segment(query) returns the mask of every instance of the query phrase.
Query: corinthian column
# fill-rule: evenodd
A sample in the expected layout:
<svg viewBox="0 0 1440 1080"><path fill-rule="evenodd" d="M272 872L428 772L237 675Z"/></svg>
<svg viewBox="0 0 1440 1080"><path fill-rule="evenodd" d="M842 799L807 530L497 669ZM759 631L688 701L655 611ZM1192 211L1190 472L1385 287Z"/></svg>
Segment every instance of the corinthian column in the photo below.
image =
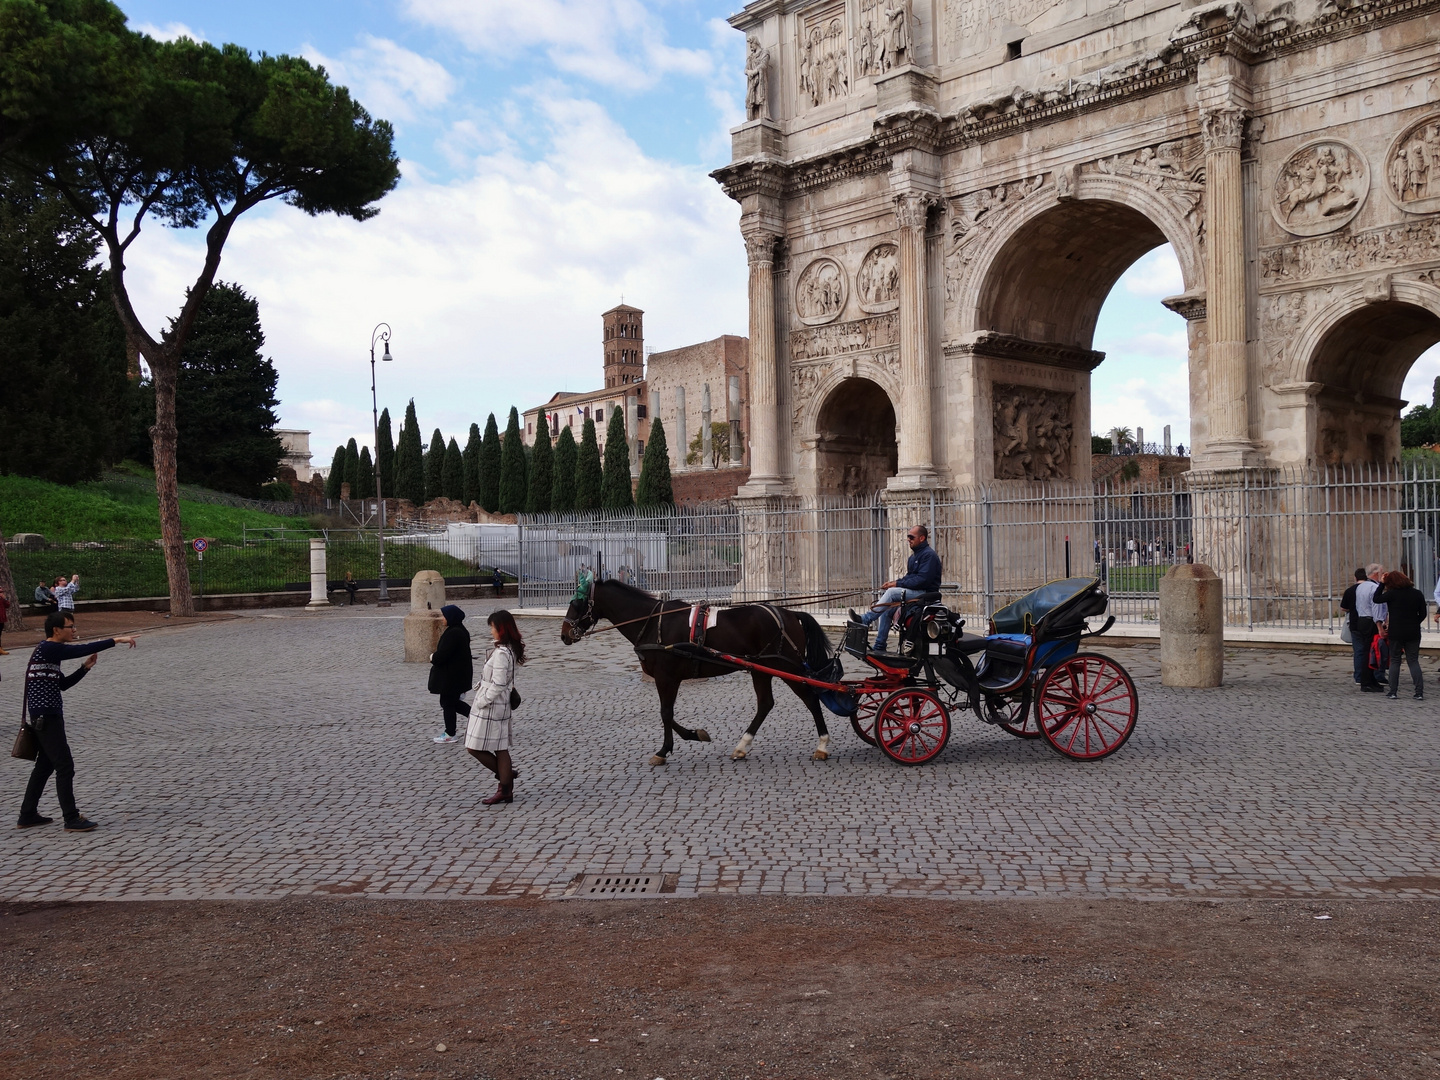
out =
<svg viewBox="0 0 1440 1080"><path fill-rule="evenodd" d="M779 379L775 331L773 260L779 234L766 230L755 230L744 233L749 266L749 361L751 396L751 476L741 493L758 495L772 493L784 486L779 464L780 414Z"/></svg>
<svg viewBox="0 0 1440 1080"><path fill-rule="evenodd" d="M1254 449L1249 437L1246 325L1246 275L1241 158L1241 142L1247 112L1239 107L1225 106L1205 110L1201 117L1206 156L1206 314L1209 343L1209 438L1205 450L1206 464L1239 466L1246 463L1245 452Z"/></svg>
<svg viewBox="0 0 1440 1080"><path fill-rule="evenodd" d="M895 213L899 229L900 303L899 310L901 387L898 474L891 486L916 487L932 486L935 480L933 457L931 376L929 351L928 278L925 237L928 214L933 201L929 195L910 193L895 196Z"/></svg>

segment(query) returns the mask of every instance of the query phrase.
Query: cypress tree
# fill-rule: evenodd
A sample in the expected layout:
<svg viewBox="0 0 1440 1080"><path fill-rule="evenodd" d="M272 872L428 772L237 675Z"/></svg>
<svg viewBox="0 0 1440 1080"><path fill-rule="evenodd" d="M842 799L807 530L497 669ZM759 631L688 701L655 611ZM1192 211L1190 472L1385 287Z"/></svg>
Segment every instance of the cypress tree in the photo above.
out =
<svg viewBox="0 0 1440 1080"><path fill-rule="evenodd" d="M576 469L577 449L570 426L562 427L555 444L552 463L553 479L550 509L552 513L563 514L572 513L576 508Z"/></svg>
<svg viewBox="0 0 1440 1080"><path fill-rule="evenodd" d="M462 501L467 507L473 503L478 503L480 495L479 469L482 441L480 430L477 424L472 423L470 427L469 438L463 452Z"/></svg>
<svg viewBox="0 0 1440 1080"><path fill-rule="evenodd" d="M357 498L366 499L374 497L374 465L370 455L370 450L368 445L361 448L359 457L358 486L352 489L352 495Z"/></svg>
<svg viewBox="0 0 1440 1080"><path fill-rule="evenodd" d="M428 450L425 455L424 477L425 481L425 498L427 502L444 495L443 474L446 447L442 433L438 427L433 431Z"/></svg>
<svg viewBox="0 0 1440 1080"><path fill-rule="evenodd" d="M418 506L425 502L423 459L423 449L413 399L408 403L396 455L394 497L406 500Z"/></svg>
<svg viewBox="0 0 1440 1080"><path fill-rule="evenodd" d="M503 441L500 473L499 496L500 513L510 514L525 511L528 483L525 449L520 430L518 411L512 406Z"/></svg>
<svg viewBox="0 0 1440 1080"><path fill-rule="evenodd" d="M346 446L340 445L336 449L326 480L325 493L327 499L340 499L340 486L344 479L346 463Z"/></svg>
<svg viewBox="0 0 1440 1080"><path fill-rule="evenodd" d="M497 424L493 412L488 417L483 437L480 458L479 484L481 507L492 513L498 512L500 506L501 442Z"/></svg>
<svg viewBox="0 0 1440 1080"><path fill-rule="evenodd" d="M668 456L668 448L662 422L658 416L651 420L649 436L643 456L635 498L637 506L651 506L674 505L674 500Z"/></svg>
<svg viewBox="0 0 1440 1080"><path fill-rule="evenodd" d="M442 475L442 489L445 498L460 501L463 497L464 475L464 460L457 441L452 437L447 444L444 456Z"/></svg>
<svg viewBox="0 0 1440 1080"><path fill-rule="evenodd" d="M550 513L553 489L553 452L547 419L542 413L531 455L526 509L531 513Z"/></svg>
<svg viewBox="0 0 1440 1080"><path fill-rule="evenodd" d="M594 422L592 418L586 418L582 430L582 436L577 458L575 485L575 510L582 511L598 509L601 505L603 475Z"/></svg>
<svg viewBox="0 0 1440 1080"><path fill-rule="evenodd" d="M381 494L389 498L395 497L395 448L393 440L391 419L387 408L381 412L378 423L376 458L379 469L380 480L383 486Z"/></svg>
<svg viewBox="0 0 1440 1080"><path fill-rule="evenodd" d="M351 498L359 498L358 492L360 484L360 462L358 448L356 439L352 437L348 442L345 452L345 470L344 481L350 485Z"/></svg>
<svg viewBox="0 0 1440 1080"><path fill-rule="evenodd" d="M634 506L631 484L629 453L623 411L619 408L612 408L608 424L604 459L601 502L604 509L625 509Z"/></svg>

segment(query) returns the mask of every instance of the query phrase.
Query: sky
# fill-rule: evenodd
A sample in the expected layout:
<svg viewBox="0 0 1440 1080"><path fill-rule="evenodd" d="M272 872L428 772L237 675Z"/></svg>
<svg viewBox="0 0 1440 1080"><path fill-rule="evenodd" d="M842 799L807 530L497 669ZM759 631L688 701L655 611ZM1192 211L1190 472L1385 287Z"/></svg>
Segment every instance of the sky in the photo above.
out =
<svg viewBox="0 0 1440 1080"><path fill-rule="evenodd" d="M255 295L279 379L281 427L310 429L315 465L327 465L337 443L371 439L370 350L372 327L390 324L394 363L377 366L379 404L398 418L413 397L425 441L435 427L464 443L470 424L543 403L554 391L597 389L601 376L600 312L622 301L645 309L646 348L666 349L747 331L745 254L738 230L738 208L707 174L729 160L729 129L743 120L743 37L724 22L743 0L261 0L224 5L198 0L120 0L132 27L164 39L180 35L304 57L322 65L373 114L394 123L403 179L369 223L311 216L285 206L262 207L242 217L226 246L219 276ZM1169 423L1174 442L1189 444L1184 320L1160 306L1159 298L1183 291L1176 259L1166 246L1141 258L1116 285L1101 314L1094 345L1108 354L1092 378L1092 431L1142 427L1149 442ZM149 226L128 261L136 307L154 332L175 313L202 260L201 234ZM1412 401L1428 401L1440 350L1432 350L1412 371L1405 388Z"/></svg>

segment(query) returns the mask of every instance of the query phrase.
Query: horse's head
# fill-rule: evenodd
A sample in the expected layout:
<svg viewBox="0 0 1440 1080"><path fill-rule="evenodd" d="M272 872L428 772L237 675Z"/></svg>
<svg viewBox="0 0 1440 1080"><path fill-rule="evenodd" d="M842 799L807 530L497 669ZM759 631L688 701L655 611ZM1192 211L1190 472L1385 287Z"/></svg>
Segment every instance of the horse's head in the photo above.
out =
<svg viewBox="0 0 1440 1080"><path fill-rule="evenodd" d="M582 569L577 578L577 587L562 622L561 633L562 640L567 646L576 643L594 626L598 619L594 609L595 582L593 575Z"/></svg>

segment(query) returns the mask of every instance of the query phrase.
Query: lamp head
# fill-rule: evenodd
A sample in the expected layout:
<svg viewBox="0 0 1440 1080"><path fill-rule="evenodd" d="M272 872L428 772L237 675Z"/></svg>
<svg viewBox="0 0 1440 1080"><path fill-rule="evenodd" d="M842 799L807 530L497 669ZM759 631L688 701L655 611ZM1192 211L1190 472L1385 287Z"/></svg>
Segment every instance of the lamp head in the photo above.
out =
<svg viewBox="0 0 1440 1080"><path fill-rule="evenodd" d="M384 350L381 359L384 362L390 362L393 358L391 354L388 339L384 342Z"/></svg>

